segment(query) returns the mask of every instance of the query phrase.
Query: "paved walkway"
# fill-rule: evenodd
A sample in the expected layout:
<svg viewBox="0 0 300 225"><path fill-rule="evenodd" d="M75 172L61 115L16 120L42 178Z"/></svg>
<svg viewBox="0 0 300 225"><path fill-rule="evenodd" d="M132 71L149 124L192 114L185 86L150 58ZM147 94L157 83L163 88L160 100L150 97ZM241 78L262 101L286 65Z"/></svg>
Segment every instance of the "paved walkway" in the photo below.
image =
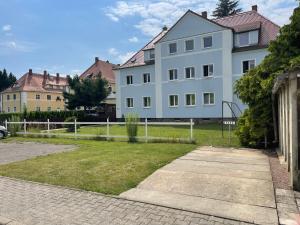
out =
<svg viewBox="0 0 300 225"><path fill-rule="evenodd" d="M18 161L25 160L31 158L37 157L38 156L42 156L50 154L68 151L74 150L76 148L75 146L47 144L26 142L24 143L0 143L0 164L5 164Z"/></svg>
<svg viewBox="0 0 300 225"><path fill-rule="evenodd" d="M219 225L246 225L246 223L195 213L158 206L105 196L96 193L74 190L66 188L29 182L2 177L0 177L0 225L5 224L8 220L7 218L13 219L24 225L125 225Z"/></svg>
<svg viewBox="0 0 300 225"><path fill-rule="evenodd" d="M259 151L251 150L237 150L222 148L202 147L174 161L170 164L157 171L141 183L135 188L121 194L121 196L127 199L162 205L206 214L221 217L259 224L278 224L278 220L273 186L268 157Z"/></svg>

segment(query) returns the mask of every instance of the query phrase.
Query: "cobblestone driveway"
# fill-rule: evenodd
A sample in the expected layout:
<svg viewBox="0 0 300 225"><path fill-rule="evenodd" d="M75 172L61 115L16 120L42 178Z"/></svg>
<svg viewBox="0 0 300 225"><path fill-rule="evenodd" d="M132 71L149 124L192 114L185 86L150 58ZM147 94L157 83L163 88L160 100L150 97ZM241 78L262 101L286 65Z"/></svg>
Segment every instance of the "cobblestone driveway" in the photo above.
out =
<svg viewBox="0 0 300 225"><path fill-rule="evenodd" d="M27 225L94 225L98 224L113 225L141 225L145 224L152 225L178 225L221 225L225 224L240 225L245 223L199 214L157 206L105 196L94 193L75 190L49 185L34 183L2 177L0 177L0 217L9 218L16 220L21 223Z"/></svg>
<svg viewBox="0 0 300 225"><path fill-rule="evenodd" d="M56 153L68 151L73 150L76 148L75 146L47 144L37 143L32 143L28 142L22 143L1 143L0 141L0 164L5 164L9 163L23 160L36 157L37 156L41 156Z"/></svg>

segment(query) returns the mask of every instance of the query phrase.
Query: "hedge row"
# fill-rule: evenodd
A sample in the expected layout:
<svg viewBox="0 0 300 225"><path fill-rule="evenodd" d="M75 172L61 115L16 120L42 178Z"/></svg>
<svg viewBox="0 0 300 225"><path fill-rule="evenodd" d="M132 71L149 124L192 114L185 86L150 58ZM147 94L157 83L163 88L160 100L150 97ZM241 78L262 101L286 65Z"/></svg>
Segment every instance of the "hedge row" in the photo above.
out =
<svg viewBox="0 0 300 225"><path fill-rule="evenodd" d="M66 118L71 117L75 117L81 122L98 122L107 120L105 115L98 116L90 115L86 113L83 111L62 111L58 112L58 111L45 112L41 112L35 111L36 112L20 113L0 113L0 123L4 123L6 119L7 120L9 121L14 115L20 117L21 120L34 121L43 122L47 121L48 118L50 121L61 122L65 121Z"/></svg>

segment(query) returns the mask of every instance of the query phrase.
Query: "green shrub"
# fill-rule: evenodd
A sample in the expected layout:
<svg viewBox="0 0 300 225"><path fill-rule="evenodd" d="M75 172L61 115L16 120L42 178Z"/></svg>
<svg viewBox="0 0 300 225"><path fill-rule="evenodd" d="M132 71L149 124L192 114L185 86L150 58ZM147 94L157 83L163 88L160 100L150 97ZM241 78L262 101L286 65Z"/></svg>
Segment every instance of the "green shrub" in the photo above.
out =
<svg viewBox="0 0 300 225"><path fill-rule="evenodd" d="M17 135L17 131L18 133L21 129L21 124L9 124L9 131L11 135L11 136L15 136ZM21 121L19 116L14 115L10 118L9 122L19 122Z"/></svg>
<svg viewBox="0 0 300 225"><path fill-rule="evenodd" d="M75 124L65 124L64 127L65 127L67 132L75 132ZM74 123L77 118L74 116L66 118L64 122L70 122ZM77 127L76 125L77 130L81 128L80 127L77 123Z"/></svg>
<svg viewBox="0 0 300 225"><path fill-rule="evenodd" d="M138 128L139 118L137 114L127 114L125 117L126 127L128 139L129 142L137 142L137 138Z"/></svg>

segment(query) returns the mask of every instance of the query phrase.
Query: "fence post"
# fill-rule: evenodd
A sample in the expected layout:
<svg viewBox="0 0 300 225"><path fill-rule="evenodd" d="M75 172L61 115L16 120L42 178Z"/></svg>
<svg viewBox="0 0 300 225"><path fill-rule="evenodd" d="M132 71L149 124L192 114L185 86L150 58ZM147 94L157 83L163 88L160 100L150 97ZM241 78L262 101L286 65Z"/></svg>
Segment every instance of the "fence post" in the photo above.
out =
<svg viewBox="0 0 300 225"><path fill-rule="evenodd" d="M8 131L8 122L6 118L5 122L5 126Z"/></svg>
<svg viewBox="0 0 300 225"><path fill-rule="evenodd" d="M26 120L25 118L24 120L24 133L26 134L27 133Z"/></svg>
<svg viewBox="0 0 300 225"><path fill-rule="evenodd" d="M47 120L47 132L49 135L50 131L50 122L48 118Z"/></svg>
<svg viewBox="0 0 300 225"><path fill-rule="evenodd" d="M77 119L75 119L74 122L74 130L75 138L77 138Z"/></svg>
<svg viewBox="0 0 300 225"><path fill-rule="evenodd" d="M110 129L109 124L109 116L107 119L107 133L106 137L107 135L107 140L108 140L110 133L109 127Z"/></svg>
<svg viewBox="0 0 300 225"><path fill-rule="evenodd" d="M190 139L192 142L193 138L193 119L190 119Z"/></svg>
<svg viewBox="0 0 300 225"><path fill-rule="evenodd" d="M146 117L145 120L145 141L148 142L148 121Z"/></svg>

